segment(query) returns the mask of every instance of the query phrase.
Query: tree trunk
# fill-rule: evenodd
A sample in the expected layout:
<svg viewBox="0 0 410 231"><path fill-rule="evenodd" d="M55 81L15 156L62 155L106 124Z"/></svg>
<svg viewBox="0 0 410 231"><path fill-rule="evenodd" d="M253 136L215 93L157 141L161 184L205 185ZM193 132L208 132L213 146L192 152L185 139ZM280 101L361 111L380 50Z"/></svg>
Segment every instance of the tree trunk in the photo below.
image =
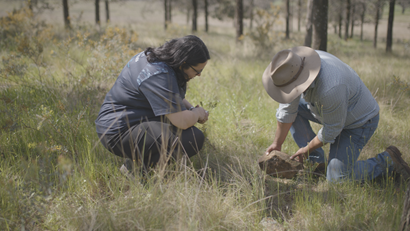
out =
<svg viewBox="0 0 410 231"><path fill-rule="evenodd" d="M254 9L254 0L251 0L250 5L250 29L251 31L253 27L253 23L254 15L253 13Z"/></svg>
<svg viewBox="0 0 410 231"><path fill-rule="evenodd" d="M403 208L401 219L400 231L410 231L410 184L407 188Z"/></svg>
<svg viewBox="0 0 410 231"><path fill-rule="evenodd" d="M110 22L109 9L109 0L105 0L105 5L106 19L106 23L109 23Z"/></svg>
<svg viewBox="0 0 410 231"><path fill-rule="evenodd" d="M338 13L338 25L339 29L338 34L339 34L339 38L342 39L342 34L343 18L343 11L344 1L346 0L338 0L337 3L339 8Z"/></svg>
<svg viewBox="0 0 410 231"><path fill-rule="evenodd" d="M168 11L169 13L168 8L168 0L164 0L164 30L167 30L168 20Z"/></svg>
<svg viewBox="0 0 410 231"><path fill-rule="evenodd" d="M362 8L361 19L361 23L360 36L360 40L363 41L363 29L365 17L366 8L366 4L364 1L362 4L363 10Z"/></svg>
<svg viewBox="0 0 410 231"><path fill-rule="evenodd" d="M195 31L197 31L197 0L192 0L193 13L192 18L192 29L193 33Z"/></svg>
<svg viewBox="0 0 410 231"><path fill-rule="evenodd" d="M205 0L205 7L204 5L205 9L205 30L207 33L209 29L208 20L208 0Z"/></svg>
<svg viewBox="0 0 410 231"><path fill-rule="evenodd" d="M235 27L236 25L236 38L238 42L243 34L243 0L236 0L236 15L235 13L236 22Z"/></svg>
<svg viewBox="0 0 410 231"><path fill-rule="evenodd" d="M389 3L389 10L388 25L386 41L386 51L387 53L391 53L392 51L392 43L393 37L392 39L393 33L393 26L394 16L395 0L390 0Z"/></svg>
<svg viewBox="0 0 410 231"><path fill-rule="evenodd" d="M167 13L168 19L168 23L172 23L172 0L168 0L168 15Z"/></svg>
<svg viewBox="0 0 410 231"><path fill-rule="evenodd" d="M305 37L304 46L306 46L311 47L312 43L312 28L313 6L314 0L308 0L307 12L306 25L306 33Z"/></svg>
<svg viewBox="0 0 410 231"><path fill-rule="evenodd" d="M352 0L346 0L346 12L345 27L345 31L344 40L346 40L347 41L349 33L349 29L350 17L351 1Z"/></svg>
<svg viewBox="0 0 410 231"><path fill-rule="evenodd" d="M297 21L298 28L298 32L300 32L301 28L301 16L302 12L301 7L302 9L302 0L298 0L298 23Z"/></svg>
<svg viewBox="0 0 410 231"><path fill-rule="evenodd" d="M186 23L189 24L191 15L191 12L192 4L189 4L191 0L186 0L188 1L187 8L187 14Z"/></svg>
<svg viewBox="0 0 410 231"><path fill-rule="evenodd" d="M314 0L313 9L312 13L313 13L312 23L313 27L312 38L313 36L312 43L312 48L316 50L320 50L327 51L327 41L328 19L328 0Z"/></svg>
<svg viewBox="0 0 410 231"><path fill-rule="evenodd" d="M95 0L95 16L96 24L99 25L100 25L100 15L99 4L99 0Z"/></svg>
<svg viewBox="0 0 410 231"><path fill-rule="evenodd" d="M62 0L63 6L63 12L65 28L69 29L70 28L71 28L70 22L69 11L68 0Z"/></svg>
<svg viewBox="0 0 410 231"><path fill-rule="evenodd" d="M376 48L377 48L377 38L378 28L378 24L380 16L380 10L381 0L377 0L375 8L376 8L375 25L375 30L374 34L373 47Z"/></svg>
<svg viewBox="0 0 410 231"><path fill-rule="evenodd" d="M289 6L289 23L290 21L289 26L289 32L292 32L293 30L293 22L292 24L293 20L293 16L294 16L292 5L291 3ZM288 1L292 2L290 0Z"/></svg>
<svg viewBox="0 0 410 231"><path fill-rule="evenodd" d="M355 15L356 5L354 4L352 4L351 7L352 12L351 17L351 27L350 38L353 38L354 28L355 19Z"/></svg>
<svg viewBox="0 0 410 231"><path fill-rule="evenodd" d="M290 31L289 33L289 26L290 10L290 0L286 0L286 14L285 21L286 19L286 24L285 28L286 26L285 38L287 39L291 38L289 36Z"/></svg>
<svg viewBox="0 0 410 231"><path fill-rule="evenodd" d="M338 35L339 33L339 38L342 38L342 27L343 17L341 12L339 12L339 30Z"/></svg>
<svg viewBox="0 0 410 231"><path fill-rule="evenodd" d="M32 0L27 0L28 7L31 12L33 11L33 9Z"/></svg>

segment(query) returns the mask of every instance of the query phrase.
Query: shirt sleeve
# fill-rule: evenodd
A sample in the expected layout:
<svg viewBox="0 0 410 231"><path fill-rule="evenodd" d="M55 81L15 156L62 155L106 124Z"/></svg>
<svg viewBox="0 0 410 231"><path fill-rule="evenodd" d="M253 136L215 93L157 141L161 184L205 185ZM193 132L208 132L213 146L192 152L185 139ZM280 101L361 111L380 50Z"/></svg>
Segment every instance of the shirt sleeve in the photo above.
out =
<svg viewBox="0 0 410 231"><path fill-rule="evenodd" d="M346 85L339 85L333 88L328 91L321 97L319 106L317 105L319 113L322 118L323 122L323 127L319 131L317 135L319 140L324 143L334 143L336 138L341 132L343 130L347 115L348 99L348 89Z"/></svg>
<svg viewBox="0 0 410 231"><path fill-rule="evenodd" d="M151 106L155 116L159 116L173 113L181 111L186 109L182 101L182 98L179 91L179 87L176 80L175 76L168 73L160 73L152 76L140 84L140 91L144 94L148 101Z"/></svg>
<svg viewBox="0 0 410 231"><path fill-rule="evenodd" d="M286 104L279 104L279 108L277 109L276 116L277 120L282 123L293 123L295 120L297 115L299 104L299 103L301 96L298 96L297 98L290 103Z"/></svg>

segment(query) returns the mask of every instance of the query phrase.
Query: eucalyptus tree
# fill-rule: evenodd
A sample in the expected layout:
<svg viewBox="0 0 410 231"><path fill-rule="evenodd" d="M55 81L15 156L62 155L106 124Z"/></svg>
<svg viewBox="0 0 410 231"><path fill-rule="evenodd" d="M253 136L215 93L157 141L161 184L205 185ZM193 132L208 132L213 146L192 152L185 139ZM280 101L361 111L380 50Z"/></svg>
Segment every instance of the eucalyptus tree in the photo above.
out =
<svg viewBox="0 0 410 231"><path fill-rule="evenodd" d="M286 27L285 32L285 38L288 39L290 38L289 33L290 35L290 30L289 26L290 22L289 23L290 19L290 0L285 0L285 7L286 11L285 18L286 25L284 26Z"/></svg>
<svg viewBox="0 0 410 231"><path fill-rule="evenodd" d="M250 0L249 12L250 26L249 26L252 31L253 26L254 14L254 10L255 0Z"/></svg>
<svg viewBox="0 0 410 231"><path fill-rule="evenodd" d="M312 47L312 32L313 14L314 0L308 0L306 22L306 33L305 35L304 46Z"/></svg>
<svg viewBox="0 0 410 231"><path fill-rule="evenodd" d="M27 4L30 11L32 12L33 10L33 0L27 0Z"/></svg>
<svg viewBox="0 0 410 231"><path fill-rule="evenodd" d="M356 11L357 7L356 0L351 0L351 16L350 25L351 23L350 28L350 38L353 38L355 22L357 16L356 15Z"/></svg>
<svg viewBox="0 0 410 231"><path fill-rule="evenodd" d="M41 15L44 11L45 10L54 10L54 9L57 5L56 6L56 2L47 0L22 0L27 3L27 6L31 12L34 18L37 15ZM60 4L58 3L57 3L58 5Z"/></svg>
<svg viewBox="0 0 410 231"><path fill-rule="evenodd" d="M209 28L208 20L209 16L208 7L208 0L204 0L204 13L205 13L204 15L205 19L204 17L205 21L205 31L208 32Z"/></svg>
<svg viewBox="0 0 410 231"><path fill-rule="evenodd" d="M312 43L312 48L320 50L327 51L327 42L328 20L328 4L329 6L328 0L314 0L313 21L313 29L312 38L313 36Z"/></svg>
<svg viewBox="0 0 410 231"><path fill-rule="evenodd" d="M109 0L105 0L105 7L106 19L106 23L109 23L110 19L109 10Z"/></svg>
<svg viewBox="0 0 410 231"><path fill-rule="evenodd" d="M392 51L393 30L394 12L394 11L396 0L389 0L389 8L388 25L386 41L386 52L391 53Z"/></svg>
<svg viewBox="0 0 410 231"><path fill-rule="evenodd" d="M361 0L357 2L357 5L358 11L360 15L360 39L362 42L363 38L363 28L365 21L365 17L367 6L367 1L365 0Z"/></svg>
<svg viewBox="0 0 410 231"><path fill-rule="evenodd" d="M212 6L212 10L210 16L217 19L222 21L227 18L234 20L234 25L236 33L236 38L240 38L243 33L244 27L244 20L250 18L250 26L253 22L253 11L255 7L263 8L267 9L272 1L268 0L251 0L247 1L239 0L208 0Z"/></svg>
<svg viewBox="0 0 410 231"><path fill-rule="evenodd" d="M298 11L297 16L298 14L297 19L297 29L299 33L301 29L301 25L302 11L302 0L297 0L297 13Z"/></svg>
<svg viewBox="0 0 410 231"><path fill-rule="evenodd" d="M238 42L239 40L243 34L243 0L236 0L235 15L235 20L236 38Z"/></svg>
<svg viewBox="0 0 410 231"><path fill-rule="evenodd" d="M346 11L345 9L346 14L345 23L345 31L344 40L347 40L349 36L349 30L350 16L351 4L351 0L345 0L346 5L345 3Z"/></svg>
<svg viewBox="0 0 410 231"><path fill-rule="evenodd" d="M164 0L164 29L166 30L168 26L172 21L172 0Z"/></svg>
<svg viewBox="0 0 410 231"><path fill-rule="evenodd" d="M373 47L376 48L377 48L377 44L378 26L381 12L382 4L382 0L376 0L374 4L375 14L374 22L375 24L374 34L373 43Z"/></svg>
<svg viewBox="0 0 410 231"><path fill-rule="evenodd" d="M406 13L405 12L405 9L410 6L410 0L398 0L397 3L398 4L402 7L402 14Z"/></svg>
<svg viewBox="0 0 410 231"><path fill-rule="evenodd" d="M68 0L62 0L63 8L64 24L67 29L71 28L69 13L69 9Z"/></svg>
<svg viewBox="0 0 410 231"><path fill-rule="evenodd" d="M335 35L336 34L338 34L339 38L342 38L342 33L343 21L344 17L343 17L345 10L344 3L345 5L345 0L330 0L329 3L329 14L328 12L329 18L329 23L330 21L333 26Z"/></svg>
<svg viewBox="0 0 410 231"><path fill-rule="evenodd" d="M97 25L100 25L100 15L99 4L99 0L95 0L95 20Z"/></svg>
<svg viewBox="0 0 410 231"><path fill-rule="evenodd" d="M309 0L308 4L307 21L306 27L305 46L309 46L315 49L326 51L327 49L327 40L328 18L328 12L329 4L328 0Z"/></svg>
<svg viewBox="0 0 410 231"><path fill-rule="evenodd" d="M192 0L192 7L193 11L192 20L192 32L197 31L197 24L198 8L198 4L197 0Z"/></svg>

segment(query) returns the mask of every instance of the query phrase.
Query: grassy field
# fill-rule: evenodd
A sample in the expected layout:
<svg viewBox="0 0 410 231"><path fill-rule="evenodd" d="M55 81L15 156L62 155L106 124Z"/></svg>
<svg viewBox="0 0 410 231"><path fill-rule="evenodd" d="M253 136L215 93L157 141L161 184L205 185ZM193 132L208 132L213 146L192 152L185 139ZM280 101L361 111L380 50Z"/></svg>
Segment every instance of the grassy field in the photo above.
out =
<svg viewBox="0 0 410 231"><path fill-rule="evenodd" d="M186 99L195 104L200 104L210 111L210 121L198 127L206 134L207 140L203 150L187 163L178 162L172 165L155 169L147 179L137 175L135 181L127 180L118 170L123 161L103 148L96 135L94 122L104 97L124 65L133 55L148 46L156 46L171 38L191 34L190 29L184 23L184 16L180 15L168 31L164 31L158 16L146 21L116 22L113 17L112 24L95 28L92 23L80 22L70 31L66 31L58 24L50 23L59 19L50 14L41 17L50 17L45 24L27 17L28 12L21 12L0 23L0 56L2 60L0 67L0 155L0 230L395 230L399 228L402 206L407 183L389 177L369 182L346 182L338 184L327 184L325 177L313 175L309 168L295 179L289 180L273 178L261 172L256 160L272 142L276 125L275 114L278 105L266 93L261 82L261 75L276 51L303 43L303 34L293 32L290 40L284 40L280 32L268 34L269 46L262 47L255 37L246 36L241 43L235 43L234 32L229 23L213 22L210 33L197 32L207 45L211 53L211 59L201 77L190 82ZM330 33L328 50L355 69L381 106L379 128L362 153L360 159L372 157L390 145L396 145L402 152L406 161L410 162L409 83L410 41L407 26L394 29L407 34L393 45L393 54L386 54L381 41L377 50L372 48L372 41L359 41L357 37L345 42ZM282 148L289 155L299 149L289 136ZM396 16L396 20L406 23L410 13ZM119 8L130 9L129 5L112 5L113 13ZM74 18L78 6L72 5ZM156 15L160 15L159 11L151 11Z"/></svg>

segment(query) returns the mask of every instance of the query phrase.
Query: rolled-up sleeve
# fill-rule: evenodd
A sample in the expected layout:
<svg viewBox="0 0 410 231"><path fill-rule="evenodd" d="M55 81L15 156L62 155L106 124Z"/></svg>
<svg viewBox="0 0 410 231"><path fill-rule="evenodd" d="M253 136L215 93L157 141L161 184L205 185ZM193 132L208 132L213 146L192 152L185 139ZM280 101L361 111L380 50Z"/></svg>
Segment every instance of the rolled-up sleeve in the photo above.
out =
<svg viewBox="0 0 410 231"><path fill-rule="evenodd" d="M319 131L317 135L319 140L324 143L331 143L333 144L337 136L340 134L344 127L346 121L348 104L348 89L346 85L339 85L331 89L321 96L320 103L321 104L317 105L319 113L323 120L323 127Z"/></svg>
<svg viewBox="0 0 410 231"><path fill-rule="evenodd" d="M277 109L276 116L277 120L282 123L293 123L295 120L297 115L300 98L302 96L298 96L297 98L290 103L288 104L279 104L279 108Z"/></svg>

